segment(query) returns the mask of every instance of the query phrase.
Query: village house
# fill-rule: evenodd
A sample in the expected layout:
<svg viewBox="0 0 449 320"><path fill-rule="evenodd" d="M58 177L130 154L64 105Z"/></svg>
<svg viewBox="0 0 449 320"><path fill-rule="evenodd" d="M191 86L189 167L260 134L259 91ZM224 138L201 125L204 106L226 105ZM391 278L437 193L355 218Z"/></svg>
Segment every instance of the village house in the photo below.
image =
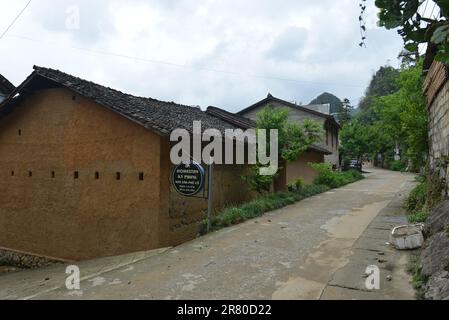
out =
<svg viewBox="0 0 449 320"><path fill-rule="evenodd" d="M301 124L306 119L311 119L323 125L324 133L323 139L314 145L295 162L287 165L284 171L280 176L277 182L277 189L281 189L285 186L293 182L300 177L310 184L314 180L316 173L309 165L309 163L319 163L326 162L331 164L336 168L340 166L339 155L339 134L340 126L332 115L320 112L315 110L323 110L324 106L320 105L316 106L301 106L275 97L270 94L266 98L243 110L236 114L254 121L257 121L257 114L265 108L269 106L273 108L284 109L289 110L289 121Z"/></svg>
<svg viewBox="0 0 449 320"><path fill-rule="evenodd" d="M310 165L310 163L324 163L327 156L331 155L331 151L319 144L314 144L294 162L281 165L281 169L276 179L275 179L273 187L274 191L285 191L288 185L294 183L299 179L302 179L305 183L312 184L316 177L316 172ZM245 118L240 114L234 114L218 108L213 107L209 107L207 113L244 129L252 129L256 128L256 122L257 116Z"/></svg>
<svg viewBox="0 0 449 320"><path fill-rule="evenodd" d="M0 104L0 249L32 254L53 259L81 260L177 245L194 238L198 232L198 225L206 217L207 201L200 193L196 198L183 197L176 192L170 181L173 166L170 160L170 133L175 129L192 130L193 121L201 121L204 129L213 128L222 131L242 127L206 113L199 108L130 95L48 68L34 67L34 72ZM241 178L248 168L243 165L217 165L214 171L214 197L213 208L217 211L227 205L241 203L253 197Z"/></svg>
<svg viewBox="0 0 449 320"><path fill-rule="evenodd" d="M15 88L15 86L4 77L0 74L0 104Z"/></svg>

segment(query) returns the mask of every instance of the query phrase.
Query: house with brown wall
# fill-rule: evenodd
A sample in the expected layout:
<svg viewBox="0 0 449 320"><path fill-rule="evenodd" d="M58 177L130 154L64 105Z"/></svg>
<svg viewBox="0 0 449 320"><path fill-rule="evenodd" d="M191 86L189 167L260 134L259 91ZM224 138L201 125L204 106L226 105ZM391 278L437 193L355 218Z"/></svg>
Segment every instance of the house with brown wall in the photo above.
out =
<svg viewBox="0 0 449 320"><path fill-rule="evenodd" d="M294 162L288 163L281 163L280 165L281 169L274 183L273 189L276 191L285 191L288 185L295 183L298 179L302 179L306 183L310 184L314 182L317 174L315 170L310 165L310 163L324 163L326 157L332 154L332 152L319 144L314 144ZM253 116L245 117L240 114L234 114L218 108L213 107L209 107L207 113L223 120L231 123L244 129L252 129L256 128L257 113L250 113L255 115ZM262 109L256 109L260 111Z"/></svg>
<svg viewBox="0 0 449 320"><path fill-rule="evenodd" d="M199 108L130 95L52 69L35 67L33 73L0 104L0 248L57 259L80 260L115 255L176 245L192 239L197 235L199 223L206 217L207 200L203 198L185 198L174 191L170 179L173 166L170 160L170 133L175 129L185 129L191 132L193 121L201 121L204 129L213 128L222 131L239 127L204 112ZM246 166L219 166L215 168L213 186L215 194L213 206L217 211L227 205L240 203L250 199L252 195L242 182L241 177L247 170Z"/></svg>
<svg viewBox="0 0 449 320"><path fill-rule="evenodd" d="M339 136L340 126L333 116L328 114L322 113L316 110L320 106L302 106L277 98L270 94L266 98L239 112L238 115L256 121L257 119L257 114L265 108L269 106L273 108L289 110L289 121L301 124L306 119L310 119L322 124L324 131L324 135L321 141L317 143L313 152L324 154L324 161L331 164L335 167L340 167L339 152ZM316 154L305 154L313 160L318 160Z"/></svg>

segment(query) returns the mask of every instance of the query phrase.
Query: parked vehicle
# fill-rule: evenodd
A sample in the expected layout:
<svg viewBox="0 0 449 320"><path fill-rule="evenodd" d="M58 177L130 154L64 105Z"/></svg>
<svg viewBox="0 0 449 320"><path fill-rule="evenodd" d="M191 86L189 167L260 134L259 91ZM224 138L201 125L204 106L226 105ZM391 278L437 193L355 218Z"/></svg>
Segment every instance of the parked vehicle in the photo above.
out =
<svg viewBox="0 0 449 320"><path fill-rule="evenodd" d="M349 170L358 170L356 171L362 172L363 170L363 165L362 161L361 161L357 159L352 159L345 164L344 169L344 170L348 171Z"/></svg>

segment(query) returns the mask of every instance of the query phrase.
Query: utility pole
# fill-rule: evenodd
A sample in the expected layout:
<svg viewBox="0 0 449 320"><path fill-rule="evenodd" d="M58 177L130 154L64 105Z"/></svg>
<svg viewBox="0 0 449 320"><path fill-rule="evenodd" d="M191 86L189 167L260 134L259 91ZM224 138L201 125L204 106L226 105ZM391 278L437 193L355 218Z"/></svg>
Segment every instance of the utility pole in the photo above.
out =
<svg viewBox="0 0 449 320"><path fill-rule="evenodd" d="M212 225L212 221L213 199L213 169L214 163L213 165L213 160L212 158L209 166L208 181L208 216L207 233L209 233L211 229Z"/></svg>

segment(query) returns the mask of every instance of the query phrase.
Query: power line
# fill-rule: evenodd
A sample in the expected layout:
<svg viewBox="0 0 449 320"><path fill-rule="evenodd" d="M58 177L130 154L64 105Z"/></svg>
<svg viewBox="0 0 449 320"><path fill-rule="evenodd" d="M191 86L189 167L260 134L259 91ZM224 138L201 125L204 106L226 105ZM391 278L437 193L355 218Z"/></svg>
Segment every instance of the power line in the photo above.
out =
<svg viewBox="0 0 449 320"><path fill-rule="evenodd" d="M123 54L105 51L72 46L64 46L64 48L86 52L101 55L143 62L147 63L164 65L172 67L188 69L225 74L236 76L243 76L253 78L290 82L311 84L318 85L322 85L346 87L366 87L363 85L350 84L340 83L333 83L317 82L304 80L284 78L281 77L239 73L239 72L215 69L208 68L191 65L185 65L159 60L151 59ZM48 45L54 45L58 46L59 44L55 42L49 42L18 35L10 35L8 36L24 40L36 42Z"/></svg>
<svg viewBox="0 0 449 320"><path fill-rule="evenodd" d="M28 7L31 4L32 0L29 0L27 4L25 6L19 13L11 23L6 29L0 36L0 41L12 27L15 23L20 17Z"/></svg>
<svg viewBox="0 0 449 320"><path fill-rule="evenodd" d="M427 12L427 8L430 0L427 0L425 6L422 16L425 17L425 13Z"/></svg>
<svg viewBox="0 0 449 320"><path fill-rule="evenodd" d="M430 15L431 20L432 19L434 11L436 7L436 3L434 3L434 5Z"/></svg>

